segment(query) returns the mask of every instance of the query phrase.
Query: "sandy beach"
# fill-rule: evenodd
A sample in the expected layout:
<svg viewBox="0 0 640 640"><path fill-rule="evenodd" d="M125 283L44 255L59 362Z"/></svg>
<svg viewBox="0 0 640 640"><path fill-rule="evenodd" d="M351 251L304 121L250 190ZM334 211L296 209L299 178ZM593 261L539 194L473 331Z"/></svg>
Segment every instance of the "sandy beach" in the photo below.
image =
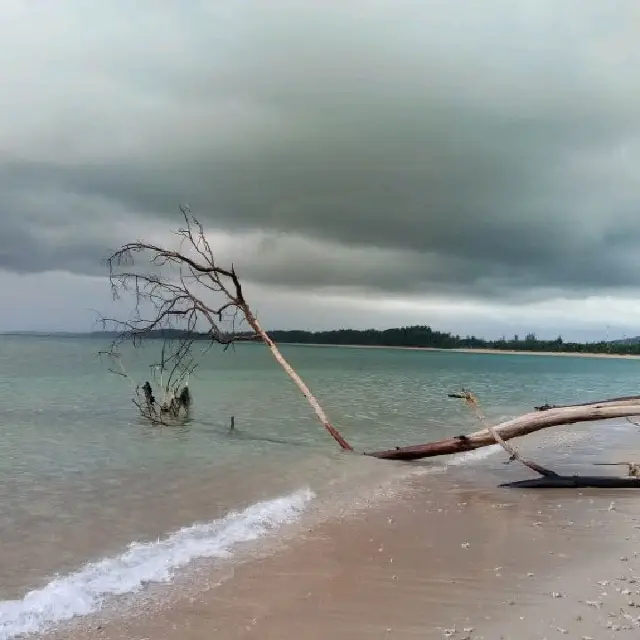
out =
<svg viewBox="0 0 640 640"><path fill-rule="evenodd" d="M386 349L395 350L436 352L468 354L511 355L540 356L579 358L618 359L639 359L640 355L604 353L581 353L534 351L504 350L498 349L482 349L460 348L447 349L427 347L411 347L376 345L357 345L333 344L289 343L280 343L286 345L321 348L323 347L336 348L361 349Z"/></svg>
<svg viewBox="0 0 640 640"><path fill-rule="evenodd" d="M355 513L311 529L281 552L237 567L232 578L208 589L191 593L165 607L144 609L136 616L120 619L85 620L74 632L50 636L59 640L63 638L115 640L176 640L260 638L265 640L399 638L452 638L460 640L522 640L560 637L583 638L635 637L640 627L640 561L637 550L640 537L640 506L634 492L586 490L526 491L496 488L499 481L523 476L523 469L510 466L479 483L472 469L460 467L447 474L435 474L415 479L397 498L378 508Z"/></svg>

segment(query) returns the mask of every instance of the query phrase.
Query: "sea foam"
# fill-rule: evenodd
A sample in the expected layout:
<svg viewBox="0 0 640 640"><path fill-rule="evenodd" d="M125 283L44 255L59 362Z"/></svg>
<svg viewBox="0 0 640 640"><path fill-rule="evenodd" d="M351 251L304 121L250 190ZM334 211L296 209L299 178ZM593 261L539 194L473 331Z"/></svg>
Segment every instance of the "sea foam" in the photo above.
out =
<svg viewBox="0 0 640 640"><path fill-rule="evenodd" d="M447 466L458 466L467 464L474 461L479 461L487 458L503 450L499 445L491 445L466 452L456 454L447 462Z"/></svg>
<svg viewBox="0 0 640 640"><path fill-rule="evenodd" d="M297 520L310 500L316 497L308 487L285 496L253 504L241 512L232 512L220 519L183 528L156 542L134 542L120 555L87 564L75 572L57 577L41 588L29 592L21 600L0 600L0 640L9 640L19 635L44 631L52 626L76 617L98 612L110 597L135 593L149 583L169 583L176 571L201 558L227 558L233 555L234 548L240 544L257 540L273 532L280 526Z"/></svg>

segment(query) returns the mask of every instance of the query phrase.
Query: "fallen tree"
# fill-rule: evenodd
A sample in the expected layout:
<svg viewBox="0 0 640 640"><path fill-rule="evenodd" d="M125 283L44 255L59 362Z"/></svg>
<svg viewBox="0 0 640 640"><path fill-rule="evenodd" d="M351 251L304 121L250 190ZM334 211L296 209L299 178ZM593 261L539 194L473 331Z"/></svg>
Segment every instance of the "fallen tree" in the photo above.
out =
<svg viewBox="0 0 640 640"><path fill-rule="evenodd" d="M551 427L573 424L581 422L591 422L640 415L640 399L634 404L607 403L570 406L542 411L534 411L495 425L492 429L505 441ZM413 460L468 451L496 444L496 439L488 428L465 435L460 435L424 444L395 448L383 451L373 452L366 454L377 458L391 460Z"/></svg>
<svg viewBox="0 0 640 640"><path fill-rule="evenodd" d="M601 401L556 407L548 406L494 426L488 425L483 430L472 433L412 447L398 447L392 450L367 454L381 459L394 460L413 460L471 450L495 444L501 445L510 455L509 461L517 460L541 476L537 479L517 481L500 485L501 487L522 488L640 488L640 464L631 462L595 463L602 466L627 466L629 477L561 475L526 458L506 440L522 436L549 427L623 417L627 418L640 412L640 396L628 396ZM477 399L471 392L464 390L462 392L449 394L450 397L462 399L473 409L479 419L486 425L486 418L479 406ZM545 419L540 419L540 411L545 411Z"/></svg>
<svg viewBox="0 0 640 640"><path fill-rule="evenodd" d="M238 324L244 322L251 328L251 334L265 344L274 358L304 396L322 425L344 451L352 452L353 448L330 421L320 403L303 380L284 357L258 320L257 316L246 300L240 280L233 266L220 266L201 225L187 207L181 207L185 226L177 230L178 248L170 248L142 241L125 244L107 259L113 296L117 298L128 292L134 294L134 317L126 321L112 321L121 331L119 341L130 340L135 344L159 331L180 331L182 336L178 348L169 356L182 364L190 353L193 343L190 338L204 325L210 342L230 346L242 335L245 341L248 335L238 332ZM522 457L508 441L547 428L578 423L640 416L640 396L628 396L577 405L555 406L548 404L536 407L534 411L493 426L488 423L472 393L465 391L451 396L465 400L485 426L481 430L427 443L363 453L368 456L384 460L409 461L470 451L498 443L508 452L511 460L517 460L543 477L549 487L554 482L562 484L567 478ZM150 415L149 388L144 391L144 403L137 403L143 415Z"/></svg>

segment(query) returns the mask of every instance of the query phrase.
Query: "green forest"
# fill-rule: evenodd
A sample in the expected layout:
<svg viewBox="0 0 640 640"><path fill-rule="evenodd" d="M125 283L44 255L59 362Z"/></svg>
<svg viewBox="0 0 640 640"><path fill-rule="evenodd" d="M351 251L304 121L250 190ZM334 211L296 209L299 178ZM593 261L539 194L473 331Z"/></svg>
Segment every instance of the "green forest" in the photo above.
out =
<svg viewBox="0 0 640 640"><path fill-rule="evenodd" d="M417 325L383 330L357 330L345 329L313 332L301 330L277 330L269 332L273 339L280 343L355 345L431 348L446 349L490 349L535 352L590 353L632 354L640 354L640 341L633 339L608 342L604 341L587 343L565 342L560 335L554 340L540 340L533 333L496 340L487 340L473 336L462 336L434 330L427 325Z"/></svg>

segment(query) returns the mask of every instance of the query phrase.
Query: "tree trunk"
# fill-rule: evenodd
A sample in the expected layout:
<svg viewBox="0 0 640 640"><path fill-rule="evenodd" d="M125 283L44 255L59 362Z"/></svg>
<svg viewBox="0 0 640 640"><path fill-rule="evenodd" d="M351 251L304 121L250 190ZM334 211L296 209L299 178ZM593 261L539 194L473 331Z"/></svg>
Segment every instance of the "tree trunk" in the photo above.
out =
<svg viewBox="0 0 640 640"><path fill-rule="evenodd" d="M611 404L606 402L598 405L588 405L549 409L544 411L534 411L496 425L494 429L504 441L529 434L549 427L640 415L640 400L635 404ZM470 434L457 436L420 445L401 447L384 451L371 452L364 454L381 459L409 461L473 450L495 444L496 440L488 428Z"/></svg>
<svg viewBox="0 0 640 640"><path fill-rule="evenodd" d="M318 401L304 382L299 376L280 352L277 346L267 333L261 326L248 306L244 305L243 311L248 323L252 328L262 339L269 349L276 360L283 368L308 401L320 421L328 432L338 443L343 450L349 451L353 451L353 448L331 423Z"/></svg>

